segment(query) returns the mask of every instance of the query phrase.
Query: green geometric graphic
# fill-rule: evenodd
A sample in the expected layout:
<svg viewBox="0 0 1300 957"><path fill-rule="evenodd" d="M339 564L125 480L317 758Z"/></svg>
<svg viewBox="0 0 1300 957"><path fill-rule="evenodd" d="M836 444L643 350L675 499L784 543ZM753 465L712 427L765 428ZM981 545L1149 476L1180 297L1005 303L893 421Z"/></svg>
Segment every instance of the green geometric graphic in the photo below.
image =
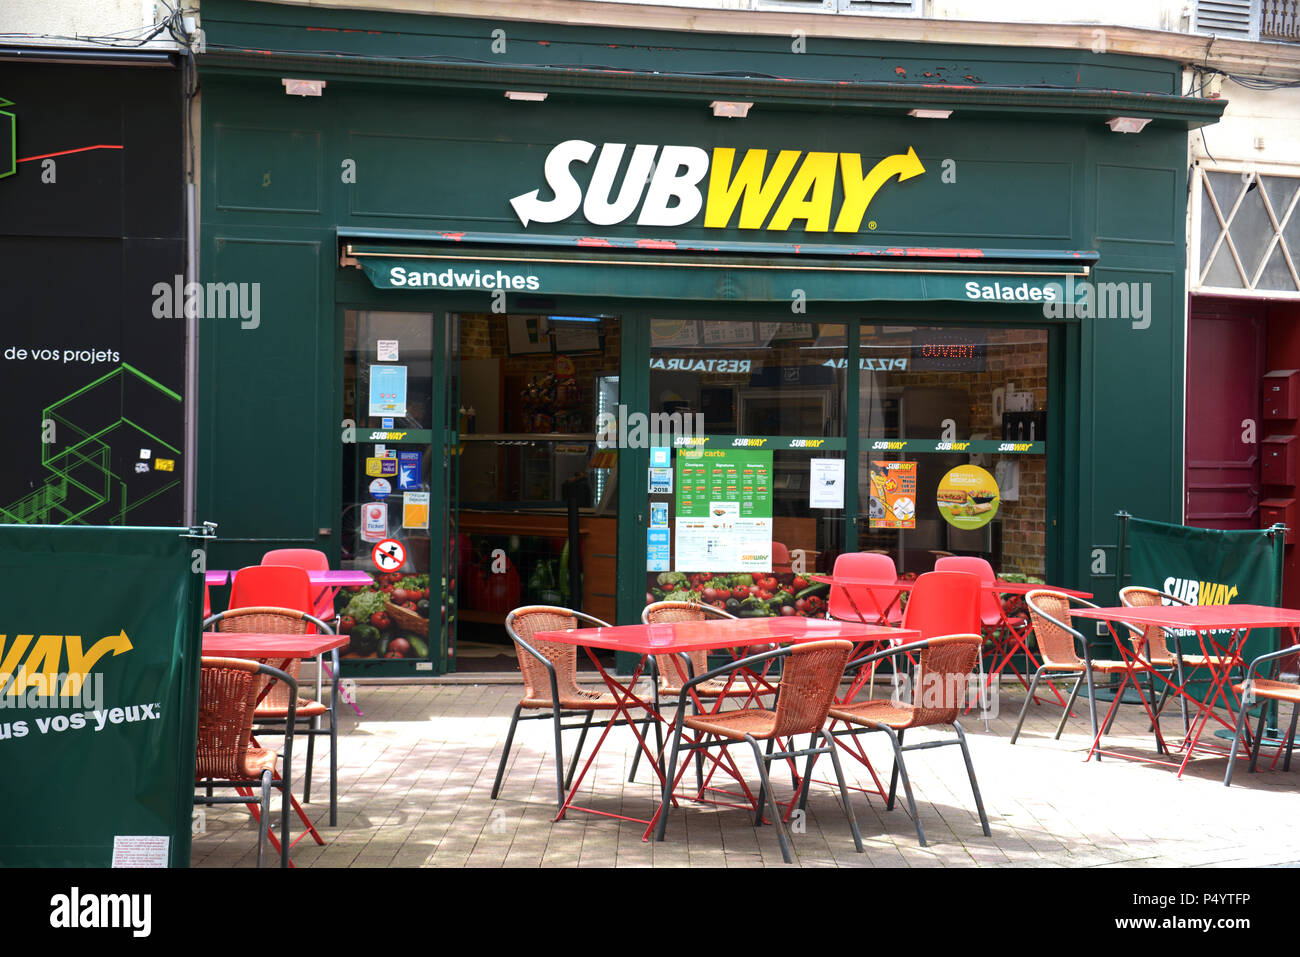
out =
<svg viewBox="0 0 1300 957"><path fill-rule="evenodd" d="M1 108L13 105L11 101L0 97L0 179L12 175L16 172L16 115Z"/></svg>
<svg viewBox="0 0 1300 957"><path fill-rule="evenodd" d="M180 406L183 397L124 362L119 367L47 407L43 412L42 435L52 422L56 441L42 442L41 457L43 467L52 473L40 488L0 510L0 522L18 524L83 524L124 525L129 512L180 484L180 472L171 472L171 481L132 501L128 500L127 476L114 472L114 443L118 447L120 462L132 458L122 450L143 447L168 451L179 458L181 451L158 436L167 429L163 421L147 421L159 414L149 408L160 396ZM107 510L87 519L87 515L107 505Z"/></svg>

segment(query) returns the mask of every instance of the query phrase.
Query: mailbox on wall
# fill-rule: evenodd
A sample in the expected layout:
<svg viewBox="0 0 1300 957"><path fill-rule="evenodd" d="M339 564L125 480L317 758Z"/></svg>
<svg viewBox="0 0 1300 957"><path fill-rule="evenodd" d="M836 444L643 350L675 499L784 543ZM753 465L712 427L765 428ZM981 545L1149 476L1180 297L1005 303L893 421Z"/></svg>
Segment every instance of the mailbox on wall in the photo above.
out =
<svg viewBox="0 0 1300 957"><path fill-rule="evenodd" d="M1296 466L1296 454L1297 448L1296 435L1270 435L1261 442L1261 480L1265 485L1276 486L1293 486L1297 483Z"/></svg>
<svg viewBox="0 0 1300 957"><path fill-rule="evenodd" d="M1300 370L1276 370L1265 374L1262 381L1262 409L1264 419L1295 419L1300 416Z"/></svg>
<svg viewBox="0 0 1300 957"><path fill-rule="evenodd" d="M1295 515L1296 505L1296 498L1271 498L1261 501L1259 511L1259 528L1268 528L1275 524L1285 525L1287 529L1287 544L1293 542L1296 531Z"/></svg>

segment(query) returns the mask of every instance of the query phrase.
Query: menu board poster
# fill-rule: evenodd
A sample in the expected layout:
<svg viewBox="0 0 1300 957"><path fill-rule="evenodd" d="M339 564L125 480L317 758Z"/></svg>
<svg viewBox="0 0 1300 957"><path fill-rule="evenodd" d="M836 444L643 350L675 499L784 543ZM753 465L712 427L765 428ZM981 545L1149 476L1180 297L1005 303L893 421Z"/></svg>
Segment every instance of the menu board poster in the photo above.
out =
<svg viewBox="0 0 1300 957"><path fill-rule="evenodd" d="M725 449L682 450L676 456L676 567L678 571L700 572L771 571L773 454L771 450Z"/></svg>
<svg viewBox="0 0 1300 957"><path fill-rule="evenodd" d="M915 529L916 523L917 461L871 461L870 466L870 484L869 525L871 529Z"/></svg>

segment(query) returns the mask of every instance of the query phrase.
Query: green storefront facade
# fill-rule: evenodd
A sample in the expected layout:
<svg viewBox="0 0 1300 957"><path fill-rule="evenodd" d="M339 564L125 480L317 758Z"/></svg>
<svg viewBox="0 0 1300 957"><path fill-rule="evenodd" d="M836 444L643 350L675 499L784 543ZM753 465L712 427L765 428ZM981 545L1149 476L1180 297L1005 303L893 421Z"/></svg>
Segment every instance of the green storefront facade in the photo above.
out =
<svg viewBox="0 0 1300 957"><path fill-rule="evenodd" d="M1186 131L1216 120L1224 104L1181 96L1178 64L1120 55L820 39L793 53L789 36L687 34L347 11L229 0L203 4L200 275L205 282L259 284L257 320L205 319L201 335L197 515L220 525L211 565L236 568L279 546L319 547L344 564L365 567L378 537L403 537L430 582L430 653L365 664L371 674L457 669L456 628L438 623L438 582L449 581L449 615L485 629L505 607L562 590L565 564L509 550L511 536L541 545L565 534L562 480L586 465L592 494L583 500L584 597L561 596L621 623L637 620L655 571L693 571L682 524L666 521L673 494L644 485L652 449L635 440L602 457L599 416L699 414L705 448L771 448L774 519L762 534L806 555L807 571L826 571L835 554L870 549L891 553L901 570L922 571L935 554L985 554L1002 573L1022 572L1110 597L1116 510L1172 522L1182 519ZM998 511L958 524L940 514L945 478L969 463L997 478ZM915 492L875 499L871 463L914 462ZM829 460L845 459L838 497L817 499L813 485ZM317 96L287 95L285 78L325 81ZM715 117L714 101L752 103L745 118ZM1112 117L1150 118L1139 134L1112 132ZM952 111L944 119L910 116L912 110Z"/></svg>

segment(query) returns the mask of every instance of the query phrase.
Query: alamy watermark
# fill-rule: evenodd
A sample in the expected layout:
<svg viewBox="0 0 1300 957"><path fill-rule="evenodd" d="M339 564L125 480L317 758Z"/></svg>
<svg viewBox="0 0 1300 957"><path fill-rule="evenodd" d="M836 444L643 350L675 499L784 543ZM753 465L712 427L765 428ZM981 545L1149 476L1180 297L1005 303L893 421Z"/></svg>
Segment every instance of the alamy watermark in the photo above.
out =
<svg viewBox="0 0 1300 957"><path fill-rule="evenodd" d="M602 412L597 416L596 431L599 445L604 448L644 448L691 444L693 440L702 438L705 433L703 414L678 411L667 413L628 412L626 405L619 404L616 413Z"/></svg>
<svg viewBox="0 0 1300 957"><path fill-rule="evenodd" d="M62 710L77 709L98 710L104 699L104 675L98 672L86 673L79 672L51 674L40 672L28 674L21 667L18 674L0 673L0 709Z"/></svg>
<svg viewBox="0 0 1300 957"><path fill-rule="evenodd" d="M1133 329L1142 330L1150 327L1152 311L1152 284L1148 282L1105 282L1095 283L1085 280L1077 281L1070 275L1065 284L1049 283L1044 287L1043 316L1050 319L1114 319L1130 321Z"/></svg>
<svg viewBox="0 0 1300 957"><path fill-rule="evenodd" d="M982 718L996 718L999 712L1000 693L996 681L987 686L983 676L977 673L962 674L929 672L923 673L918 684L908 673L896 672L893 677L893 688L890 701L896 706L907 705L926 710L977 710Z"/></svg>
<svg viewBox="0 0 1300 957"><path fill-rule="evenodd" d="M205 283L185 282L182 275L176 274L170 282L156 282L151 291L154 296L152 313L155 318L200 318L217 319L238 318L242 329L256 329L260 324L260 282L209 282Z"/></svg>

